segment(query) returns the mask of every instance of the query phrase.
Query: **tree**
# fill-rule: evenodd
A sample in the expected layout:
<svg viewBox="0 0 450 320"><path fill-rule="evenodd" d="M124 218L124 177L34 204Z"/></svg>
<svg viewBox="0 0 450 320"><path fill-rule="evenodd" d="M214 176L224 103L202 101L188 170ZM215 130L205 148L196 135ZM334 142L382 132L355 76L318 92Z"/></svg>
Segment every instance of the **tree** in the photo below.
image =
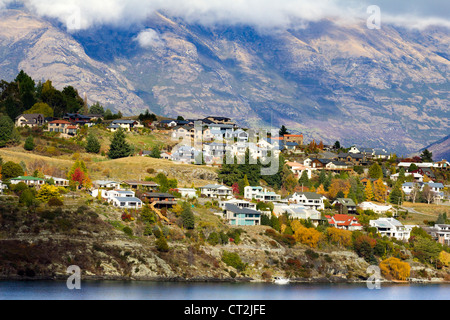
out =
<svg viewBox="0 0 450 320"><path fill-rule="evenodd" d="M303 226L299 226L301 227L297 227L294 231L294 237L296 241L309 246L312 248L316 248L318 244L322 239L323 238L323 234L315 229L313 228L307 228ZM291 228L293 228L292 225Z"/></svg>
<svg viewBox="0 0 450 320"><path fill-rule="evenodd" d="M24 145L24 149L28 151L33 151L35 147L35 145L33 137L31 136L32 135L28 136L26 140Z"/></svg>
<svg viewBox="0 0 450 320"><path fill-rule="evenodd" d="M18 164L10 161L5 163L2 167L2 172L1 170L3 180L9 180L9 179L18 177L24 175L24 171L22 167Z"/></svg>
<svg viewBox="0 0 450 320"><path fill-rule="evenodd" d="M375 162L369 169L369 174L370 178L375 179L379 179L383 178L383 174L381 166L377 163Z"/></svg>
<svg viewBox="0 0 450 320"><path fill-rule="evenodd" d="M435 194L435 193L429 185L425 185L423 188L422 193L422 198L429 204L434 200Z"/></svg>
<svg viewBox="0 0 450 320"><path fill-rule="evenodd" d="M420 188L417 183L413 183L413 186L409 195L410 198L413 203L415 203L420 193Z"/></svg>
<svg viewBox="0 0 450 320"><path fill-rule="evenodd" d="M92 133L87 137L86 149L86 152L96 154L100 153L101 145L99 141L96 136Z"/></svg>
<svg viewBox="0 0 450 320"><path fill-rule="evenodd" d="M41 201L45 203L46 203L51 199L55 199L53 198L59 199L60 197L59 188L55 186L51 186L51 185L46 184L42 186L39 191L36 198Z"/></svg>
<svg viewBox="0 0 450 320"><path fill-rule="evenodd" d="M105 113L104 107L98 102L95 103L95 104L90 107L89 112L90 114L101 115L103 116Z"/></svg>
<svg viewBox="0 0 450 320"><path fill-rule="evenodd" d="M328 228L327 230L327 234L331 243L335 243L339 246L348 247L352 244L352 232L347 230L343 230L335 228Z"/></svg>
<svg viewBox="0 0 450 320"><path fill-rule="evenodd" d="M391 192L389 196L389 202L393 204L399 205L403 204L403 192L401 186L401 184L397 182Z"/></svg>
<svg viewBox="0 0 450 320"><path fill-rule="evenodd" d="M304 170L298 182L299 185L305 187L309 188L311 186L310 181L307 170Z"/></svg>
<svg viewBox="0 0 450 320"><path fill-rule="evenodd" d="M9 116L2 115L0 118L0 148L5 146L11 141L13 129L14 129L14 124L12 120L11 120Z"/></svg>
<svg viewBox="0 0 450 320"><path fill-rule="evenodd" d="M184 228L191 230L195 228L195 220L194 215L191 208L189 203L186 202L182 204L183 210L181 217Z"/></svg>
<svg viewBox="0 0 450 320"><path fill-rule="evenodd" d="M381 202L385 202L386 201L387 193L387 187L384 183L382 179L375 180L373 188L375 201Z"/></svg>
<svg viewBox="0 0 450 320"><path fill-rule="evenodd" d="M283 124L279 131L280 138L281 137L282 137L289 134L289 133L287 129Z"/></svg>
<svg viewBox="0 0 450 320"><path fill-rule="evenodd" d="M124 158L130 156L132 152L130 145L127 142L123 130L120 129L114 133L113 139L111 143L110 149L108 153L109 158L114 159Z"/></svg>
<svg viewBox="0 0 450 320"><path fill-rule="evenodd" d="M380 268L382 272L383 275L388 278L392 278L398 280L406 280L410 275L411 266L406 262L404 262L397 258L393 257L392 257L385 260L380 263Z"/></svg>
<svg viewBox="0 0 450 320"><path fill-rule="evenodd" d="M19 199L19 203L28 207L32 206L35 201L35 197L32 191L27 187L20 195Z"/></svg>
<svg viewBox="0 0 450 320"><path fill-rule="evenodd" d="M341 145L339 141L336 141L334 145L334 149L337 150L341 149Z"/></svg>
<svg viewBox="0 0 450 320"><path fill-rule="evenodd" d="M67 175L73 187L77 187L79 188L83 187L87 188L91 185L91 181L88 174L88 171L84 162L80 160L77 160Z"/></svg>
<svg viewBox="0 0 450 320"><path fill-rule="evenodd" d="M41 114L45 117L53 117L54 115L54 111L48 104L40 102L39 102L35 104L34 104L31 109L27 110L22 113L27 114Z"/></svg>
<svg viewBox="0 0 450 320"><path fill-rule="evenodd" d="M422 153L420 157L423 163L424 162L433 162L433 153L431 152L427 149L425 149Z"/></svg>
<svg viewBox="0 0 450 320"><path fill-rule="evenodd" d="M365 188L364 195L366 201L370 201L373 200L374 197L372 183L369 179Z"/></svg>

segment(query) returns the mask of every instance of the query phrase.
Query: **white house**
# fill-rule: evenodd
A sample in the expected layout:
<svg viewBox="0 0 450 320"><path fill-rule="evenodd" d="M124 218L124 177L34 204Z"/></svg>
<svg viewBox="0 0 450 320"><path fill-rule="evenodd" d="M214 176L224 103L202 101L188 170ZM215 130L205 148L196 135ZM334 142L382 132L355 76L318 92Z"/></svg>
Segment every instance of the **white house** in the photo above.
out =
<svg viewBox="0 0 450 320"><path fill-rule="evenodd" d="M319 194L311 192L301 192L299 193L294 193L288 200L290 203L301 204L307 208L312 209L319 210L323 210L325 209L324 200L327 198Z"/></svg>
<svg viewBox="0 0 450 320"><path fill-rule="evenodd" d="M191 198L189 199L197 198L197 190L193 188L178 188L178 192L180 193L183 198Z"/></svg>
<svg viewBox="0 0 450 320"><path fill-rule="evenodd" d="M309 179L313 178L312 177L312 173L313 169L311 167L295 162L286 162L286 164L293 173L299 177L301 177L304 171L306 171Z"/></svg>
<svg viewBox="0 0 450 320"><path fill-rule="evenodd" d="M10 180L10 182L13 186L22 182L26 184L28 186L41 186L45 184L45 180L40 178L25 176L21 176Z"/></svg>
<svg viewBox="0 0 450 320"><path fill-rule="evenodd" d="M322 220L321 213L314 209L309 209L303 205L295 204L285 204L275 203L273 212L276 216L280 216L286 213L288 214L290 218L295 219L302 220L306 220L310 219L315 226L318 226Z"/></svg>
<svg viewBox="0 0 450 320"><path fill-rule="evenodd" d="M108 202L113 202L113 199L116 198L133 198L135 197L135 193L134 191L122 190L108 190L110 191L106 191L106 200L110 201Z"/></svg>
<svg viewBox="0 0 450 320"><path fill-rule="evenodd" d="M93 186L97 188L112 189L119 188L120 184L121 183L116 181L102 180L98 180L93 182Z"/></svg>
<svg viewBox="0 0 450 320"><path fill-rule="evenodd" d="M6 188L6 185L2 183L1 179L0 182L0 193L4 194L3 193Z"/></svg>
<svg viewBox="0 0 450 320"><path fill-rule="evenodd" d="M445 245L449 246L450 244L450 225L446 224L437 224L433 227L424 229L427 231L428 235L429 234L437 241L443 245Z"/></svg>
<svg viewBox="0 0 450 320"><path fill-rule="evenodd" d="M282 197L274 192L271 192L266 189L259 187L248 186L244 188L244 198L249 199L249 200L253 199L264 202L276 201L280 201Z"/></svg>
<svg viewBox="0 0 450 320"><path fill-rule="evenodd" d="M140 199L133 197L116 197L112 199L112 204L116 207L117 207L124 209L141 209L143 205L143 203Z"/></svg>
<svg viewBox="0 0 450 320"><path fill-rule="evenodd" d="M363 202L359 204L358 207L365 211L366 210L371 210L379 214L384 214L388 212L393 210L393 207L390 205L381 205L375 204L371 202Z"/></svg>
<svg viewBox="0 0 450 320"><path fill-rule="evenodd" d="M397 220L393 218L380 218L377 220L371 220L369 223L371 227L376 227L381 236L386 236L396 238L396 239L405 241L409 240L410 236L411 229L405 227L402 223Z"/></svg>
<svg viewBox="0 0 450 320"><path fill-rule="evenodd" d="M409 172L405 173L405 177L411 176L412 174L414 181L419 182L423 182L423 176L421 174L417 173L407 173ZM391 175L390 178L393 181L397 181L398 177L399 177L400 173L398 173Z"/></svg>
<svg viewBox="0 0 450 320"><path fill-rule="evenodd" d="M363 226L361 225L356 217L351 216L344 214L337 214L333 216L326 216L328 222L331 226L339 229L352 231L363 230Z"/></svg>
<svg viewBox="0 0 450 320"><path fill-rule="evenodd" d="M53 180L55 185L55 186L62 187L68 187L69 185L69 180L61 178L49 176L47 174L45 177L46 180Z"/></svg>
<svg viewBox="0 0 450 320"><path fill-rule="evenodd" d="M206 186L199 188L201 192L201 195L206 197L213 198L223 198L225 199L232 198L232 189L226 186L220 185L206 185Z"/></svg>

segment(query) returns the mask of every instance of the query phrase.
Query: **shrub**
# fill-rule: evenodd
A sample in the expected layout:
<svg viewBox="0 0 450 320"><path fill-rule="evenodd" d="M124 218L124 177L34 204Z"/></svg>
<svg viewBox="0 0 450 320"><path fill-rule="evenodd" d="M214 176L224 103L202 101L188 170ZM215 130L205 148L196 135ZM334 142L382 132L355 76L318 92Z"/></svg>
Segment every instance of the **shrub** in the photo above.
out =
<svg viewBox="0 0 450 320"><path fill-rule="evenodd" d="M48 201L48 205L51 207L59 207L63 206L63 202L60 199L56 198L52 198Z"/></svg>
<svg viewBox="0 0 450 320"><path fill-rule="evenodd" d="M129 227L125 227L124 229L123 227L123 232L127 235L131 237L132 235L133 237L133 230Z"/></svg>
<svg viewBox="0 0 450 320"><path fill-rule="evenodd" d="M240 272L244 271L247 266L247 265L243 263L240 257L237 253L227 252L229 251L224 251L222 255L222 261L229 266L235 268L236 270Z"/></svg>
<svg viewBox="0 0 450 320"><path fill-rule="evenodd" d="M207 240L207 241L210 245L214 246L218 245L221 241L219 234L215 232L212 232L209 236Z"/></svg>
<svg viewBox="0 0 450 320"><path fill-rule="evenodd" d="M158 251L163 252L167 252L169 251L169 247L165 238L164 237L160 237L156 242L156 246Z"/></svg>
<svg viewBox="0 0 450 320"><path fill-rule="evenodd" d="M312 260L314 260L318 258L319 258L319 254L314 251L310 249L307 249L305 252L306 256Z"/></svg>
<svg viewBox="0 0 450 320"><path fill-rule="evenodd" d="M28 207L30 207L34 202L35 198L33 192L29 189L25 189L21 194L19 198L19 203Z"/></svg>
<svg viewBox="0 0 450 320"><path fill-rule="evenodd" d="M394 257L392 257L385 260L380 263L380 268L382 272L383 275L388 278L392 278L398 280L406 280L410 275L411 266L406 262L404 262Z"/></svg>

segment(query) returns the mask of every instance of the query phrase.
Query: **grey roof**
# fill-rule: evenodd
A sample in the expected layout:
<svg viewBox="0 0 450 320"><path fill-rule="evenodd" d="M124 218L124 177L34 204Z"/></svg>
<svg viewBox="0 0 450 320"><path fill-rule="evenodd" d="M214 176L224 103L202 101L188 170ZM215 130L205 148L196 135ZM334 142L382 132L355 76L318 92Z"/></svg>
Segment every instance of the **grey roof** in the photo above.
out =
<svg viewBox="0 0 450 320"><path fill-rule="evenodd" d="M16 116L16 120L21 117L23 117L27 120L30 121L28 120L33 120L39 117L40 117L44 118L43 114L22 114L17 117Z"/></svg>
<svg viewBox="0 0 450 320"><path fill-rule="evenodd" d="M210 184L203 187L200 187L200 189L217 189L223 187L227 187L225 188L229 189L231 188L222 185Z"/></svg>
<svg viewBox="0 0 450 320"><path fill-rule="evenodd" d="M120 202L135 202L139 203L143 202L139 199L135 197L115 197L117 198L114 198Z"/></svg>
<svg viewBox="0 0 450 320"><path fill-rule="evenodd" d="M338 198L337 201L342 204L348 206L356 206L355 202L351 199L347 198Z"/></svg>
<svg viewBox="0 0 450 320"><path fill-rule="evenodd" d="M318 200L322 198L323 196L319 194L312 192L298 192L294 194L295 196L295 194L300 195L304 195L306 198L311 199L316 199Z"/></svg>
<svg viewBox="0 0 450 320"><path fill-rule="evenodd" d="M226 211L230 211L234 213L241 214L257 214L261 215L261 213L255 210L240 207L233 204L228 203L226 204L225 205L225 209Z"/></svg>

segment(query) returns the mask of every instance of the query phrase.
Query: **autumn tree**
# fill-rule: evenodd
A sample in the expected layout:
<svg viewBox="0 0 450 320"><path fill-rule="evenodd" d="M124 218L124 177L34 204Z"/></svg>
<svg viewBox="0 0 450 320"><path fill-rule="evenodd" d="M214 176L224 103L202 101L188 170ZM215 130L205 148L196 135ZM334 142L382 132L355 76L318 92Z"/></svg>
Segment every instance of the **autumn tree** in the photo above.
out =
<svg viewBox="0 0 450 320"><path fill-rule="evenodd" d="M379 264L383 276L389 279L401 280L402 281L407 280L410 276L411 266L406 262L404 262L399 259L394 257L390 257Z"/></svg>
<svg viewBox="0 0 450 320"><path fill-rule="evenodd" d="M91 183L85 163L81 160L77 160L73 166L72 167L67 176L72 186L78 188L82 188L82 187L86 188L90 187Z"/></svg>
<svg viewBox="0 0 450 320"><path fill-rule="evenodd" d="M386 201L387 193L387 187L382 180L383 179L379 179L374 182L374 184L373 189L375 201L381 202L385 202Z"/></svg>
<svg viewBox="0 0 450 320"><path fill-rule="evenodd" d="M330 242L339 246L348 247L352 245L352 232L347 230L343 230L336 228L328 228L327 231L327 235Z"/></svg>
<svg viewBox="0 0 450 320"><path fill-rule="evenodd" d="M54 199L59 199L61 195L60 196L59 188L51 185L45 184L40 189L37 195L36 199L37 199L45 203L49 202L49 200Z"/></svg>
<svg viewBox="0 0 450 320"><path fill-rule="evenodd" d="M372 182L369 180L366 185L364 193L364 196L366 201L370 201L374 199L374 195L373 191Z"/></svg>
<svg viewBox="0 0 450 320"><path fill-rule="evenodd" d="M315 229L313 228L307 228L300 224L301 225L295 225L291 224L291 228L294 232L294 238L296 241L309 246L312 248L316 248L318 244L323 238L323 234Z"/></svg>

